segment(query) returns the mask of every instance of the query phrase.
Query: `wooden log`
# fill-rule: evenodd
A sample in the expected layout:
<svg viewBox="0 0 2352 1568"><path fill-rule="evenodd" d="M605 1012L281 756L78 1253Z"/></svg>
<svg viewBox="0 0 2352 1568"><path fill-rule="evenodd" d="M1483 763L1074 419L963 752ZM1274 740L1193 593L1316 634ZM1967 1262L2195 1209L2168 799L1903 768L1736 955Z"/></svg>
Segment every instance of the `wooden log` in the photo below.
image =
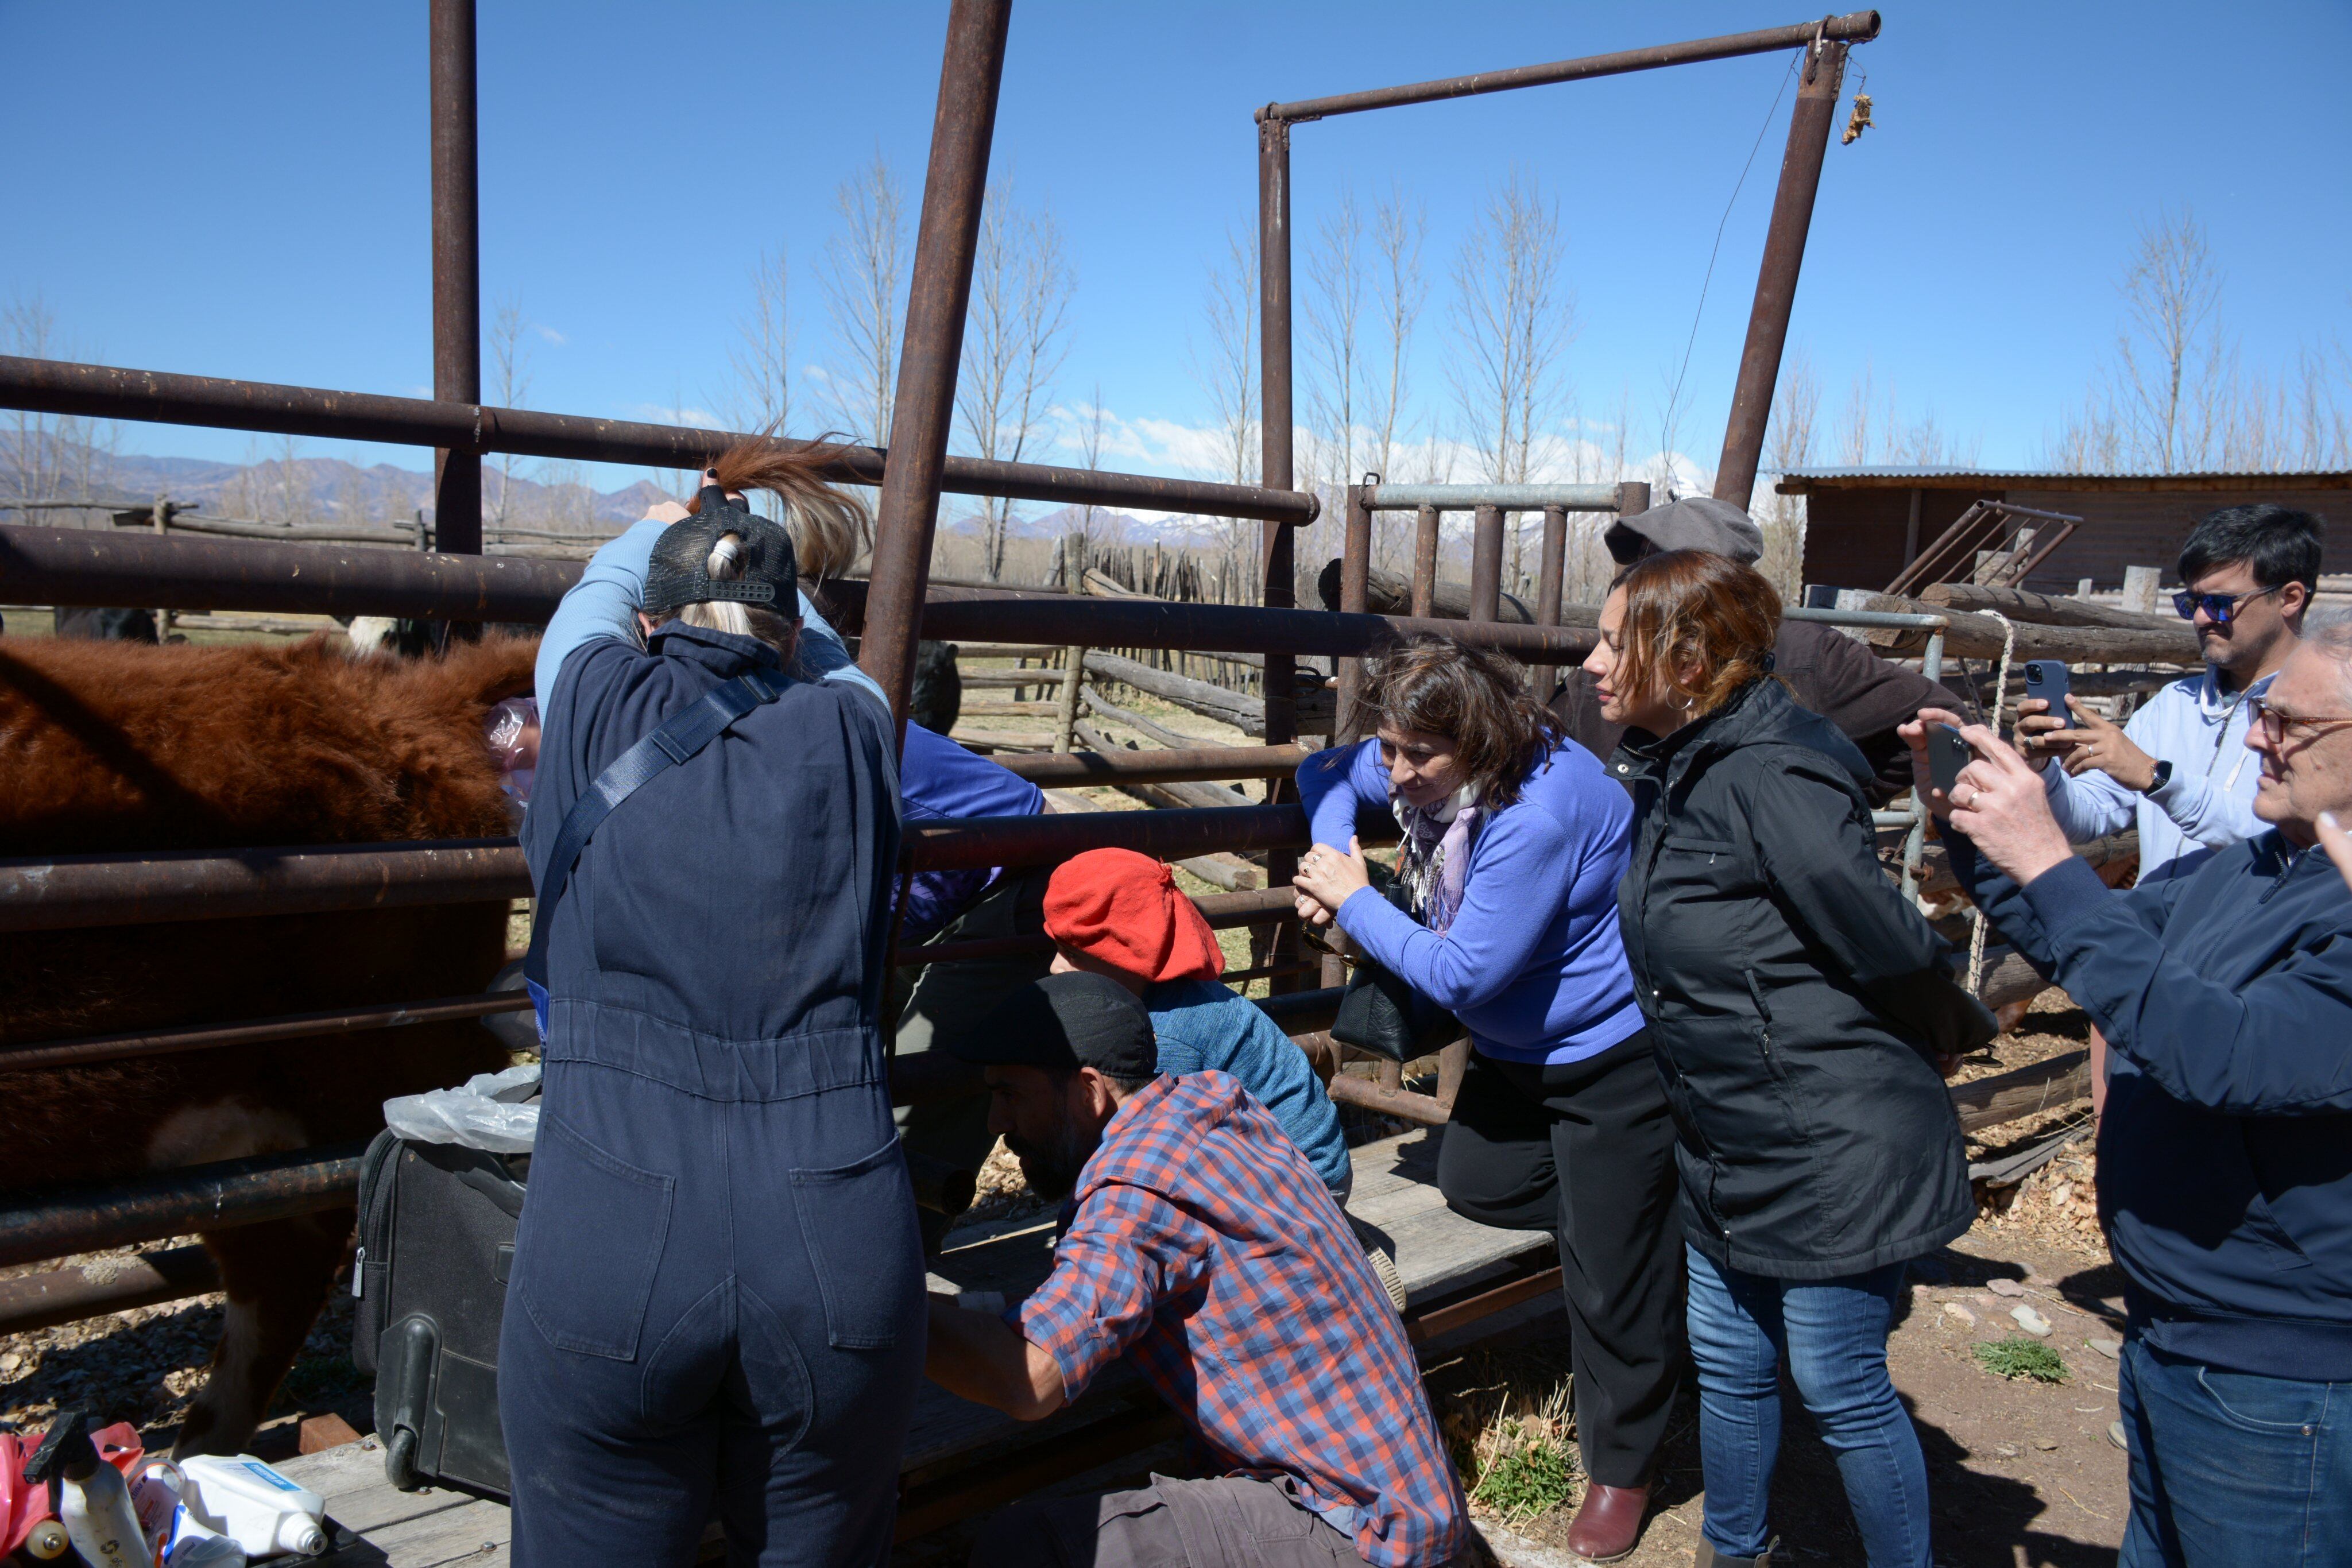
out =
<svg viewBox="0 0 2352 1568"><path fill-rule="evenodd" d="M2022 956L2010 949L1997 955L1989 948L1986 971L1981 981L1979 998L1987 1008L1995 1010L2016 1002L2036 998L2050 986ZM1961 978L1965 979L1965 960L1963 956Z"/></svg>
<svg viewBox="0 0 2352 1568"><path fill-rule="evenodd" d="M2195 631L2183 622L2166 631L2094 627L2037 625L2015 621L2014 657L2055 659L2073 664L2165 664L2187 666L2202 663ZM1949 615L1945 649L1946 657L1999 658L2004 646L2002 624L1989 615L1954 612L1943 607L1899 596L1871 594L1863 608L1876 612ZM1865 629L1861 637L1884 653L1916 653L1924 648L1929 633L1926 630Z"/></svg>
<svg viewBox="0 0 2352 1568"><path fill-rule="evenodd" d="M1412 582L1404 576L1373 567L1368 580L1368 612L1380 614L1411 615ZM1435 585L1430 617L1441 619L1469 620L1470 589L1467 583L1440 580ZM1318 576L1318 592L1325 610L1339 609L1339 561L1335 558ZM1535 616L1526 601L1507 593L1500 596L1498 622L1535 625Z"/></svg>
<svg viewBox="0 0 2352 1568"><path fill-rule="evenodd" d="M1023 716L1055 716L1059 705L1052 701L983 701L962 703L959 709L959 718Z"/></svg>
<svg viewBox="0 0 2352 1568"><path fill-rule="evenodd" d="M1963 1131L1971 1133L2070 1104L2090 1093L2088 1051L2074 1051L2010 1071L1950 1087L1950 1094Z"/></svg>
<svg viewBox="0 0 2352 1568"><path fill-rule="evenodd" d="M1924 603L1963 612L1995 610L2015 621L2052 626L2095 627L2178 633L2186 623L2170 615L2145 614L2076 599L2044 595L2020 589L1971 583L1937 583L1923 588L1918 598Z"/></svg>
<svg viewBox="0 0 2352 1568"><path fill-rule="evenodd" d="M1263 700L1097 649L1087 653L1084 667L1090 675L1132 687L1191 711L1262 737L1265 726ZM1334 695L1324 685L1320 674L1301 671L1296 691L1296 711L1299 728L1305 733L1325 733L1333 710Z"/></svg>
<svg viewBox="0 0 2352 1568"><path fill-rule="evenodd" d="M1114 787L1136 799L1154 806L1175 809L1225 808L1262 804L1217 783L1181 782L1122 782Z"/></svg>
<svg viewBox="0 0 2352 1568"><path fill-rule="evenodd" d="M2126 856L2136 860L2139 852L2137 830L2128 831L2072 846L2074 853L2096 870L2105 868ZM1950 869L1948 855L1940 844L1930 844L1924 849L1918 891L1923 897L1957 890L1958 883Z"/></svg>
<svg viewBox="0 0 2352 1568"><path fill-rule="evenodd" d="M1108 703L1091 687L1082 687L1079 699L1089 711L1103 718L1135 730L1146 737L1171 748L1189 749L1217 743L1171 730L1142 716ZM1096 750L1105 749L1115 744L1090 727L1079 732Z"/></svg>
<svg viewBox="0 0 2352 1568"><path fill-rule="evenodd" d="M1237 857L1225 853L1179 860L1171 863L1229 893L1257 890L1263 882L1263 872Z"/></svg>

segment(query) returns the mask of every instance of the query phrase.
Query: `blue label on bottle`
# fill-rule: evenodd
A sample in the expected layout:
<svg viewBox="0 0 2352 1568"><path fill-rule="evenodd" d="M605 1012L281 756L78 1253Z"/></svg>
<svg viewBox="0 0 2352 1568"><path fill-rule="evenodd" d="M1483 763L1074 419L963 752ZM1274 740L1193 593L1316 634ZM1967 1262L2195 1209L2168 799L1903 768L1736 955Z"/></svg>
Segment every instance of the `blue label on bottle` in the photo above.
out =
<svg viewBox="0 0 2352 1568"><path fill-rule="evenodd" d="M266 1464L258 1461L245 1461L244 1468L277 1489L288 1491L298 1491L303 1490L287 1479Z"/></svg>

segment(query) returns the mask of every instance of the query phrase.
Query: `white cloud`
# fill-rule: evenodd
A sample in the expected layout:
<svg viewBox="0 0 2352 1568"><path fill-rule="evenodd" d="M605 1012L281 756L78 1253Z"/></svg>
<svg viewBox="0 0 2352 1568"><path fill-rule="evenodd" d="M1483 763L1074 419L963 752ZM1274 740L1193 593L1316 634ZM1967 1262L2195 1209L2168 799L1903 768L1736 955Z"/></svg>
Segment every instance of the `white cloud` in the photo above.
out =
<svg viewBox="0 0 2352 1568"><path fill-rule="evenodd" d="M724 431L728 423L719 415L707 410L690 406L675 406L646 402L631 405L635 417L648 422L688 426L693 428Z"/></svg>
<svg viewBox="0 0 2352 1568"><path fill-rule="evenodd" d="M569 340L566 335L543 324L532 323L532 330L544 340L556 346L566 346Z"/></svg>

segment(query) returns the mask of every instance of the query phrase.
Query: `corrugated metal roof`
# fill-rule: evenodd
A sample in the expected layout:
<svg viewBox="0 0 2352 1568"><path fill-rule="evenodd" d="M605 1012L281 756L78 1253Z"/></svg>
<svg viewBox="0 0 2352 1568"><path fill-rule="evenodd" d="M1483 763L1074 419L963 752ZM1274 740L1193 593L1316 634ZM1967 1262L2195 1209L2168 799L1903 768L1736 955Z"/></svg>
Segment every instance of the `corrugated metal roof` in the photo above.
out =
<svg viewBox="0 0 2352 1568"><path fill-rule="evenodd" d="M1784 494L1801 494L1811 488L1895 488L1964 489L1979 486L2009 489L2084 490L2330 490L2352 488L2352 471L2216 471L2097 474L2048 470L1999 469L1940 465L1867 465L1799 469L1780 476L1774 488Z"/></svg>

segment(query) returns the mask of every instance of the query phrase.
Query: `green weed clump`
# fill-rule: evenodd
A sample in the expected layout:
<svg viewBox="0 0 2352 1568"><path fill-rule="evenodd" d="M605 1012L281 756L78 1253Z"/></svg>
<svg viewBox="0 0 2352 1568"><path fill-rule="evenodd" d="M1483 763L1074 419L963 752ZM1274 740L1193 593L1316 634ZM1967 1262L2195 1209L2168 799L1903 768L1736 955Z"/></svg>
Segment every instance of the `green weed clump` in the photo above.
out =
<svg viewBox="0 0 2352 1568"><path fill-rule="evenodd" d="M1503 1422L1492 1453L1481 1469L1470 1497L1517 1527L1568 1503L1574 1497L1575 1463L1564 1443L1543 1423L1530 1424L1512 1419Z"/></svg>
<svg viewBox="0 0 2352 1568"><path fill-rule="evenodd" d="M2037 1339L2013 1334L1999 1342L1978 1343L1971 1347L1976 1359L1988 1371L2004 1378L2014 1379L2021 1377L2050 1384L2066 1383L2068 1375L2063 1360L2049 1346Z"/></svg>

